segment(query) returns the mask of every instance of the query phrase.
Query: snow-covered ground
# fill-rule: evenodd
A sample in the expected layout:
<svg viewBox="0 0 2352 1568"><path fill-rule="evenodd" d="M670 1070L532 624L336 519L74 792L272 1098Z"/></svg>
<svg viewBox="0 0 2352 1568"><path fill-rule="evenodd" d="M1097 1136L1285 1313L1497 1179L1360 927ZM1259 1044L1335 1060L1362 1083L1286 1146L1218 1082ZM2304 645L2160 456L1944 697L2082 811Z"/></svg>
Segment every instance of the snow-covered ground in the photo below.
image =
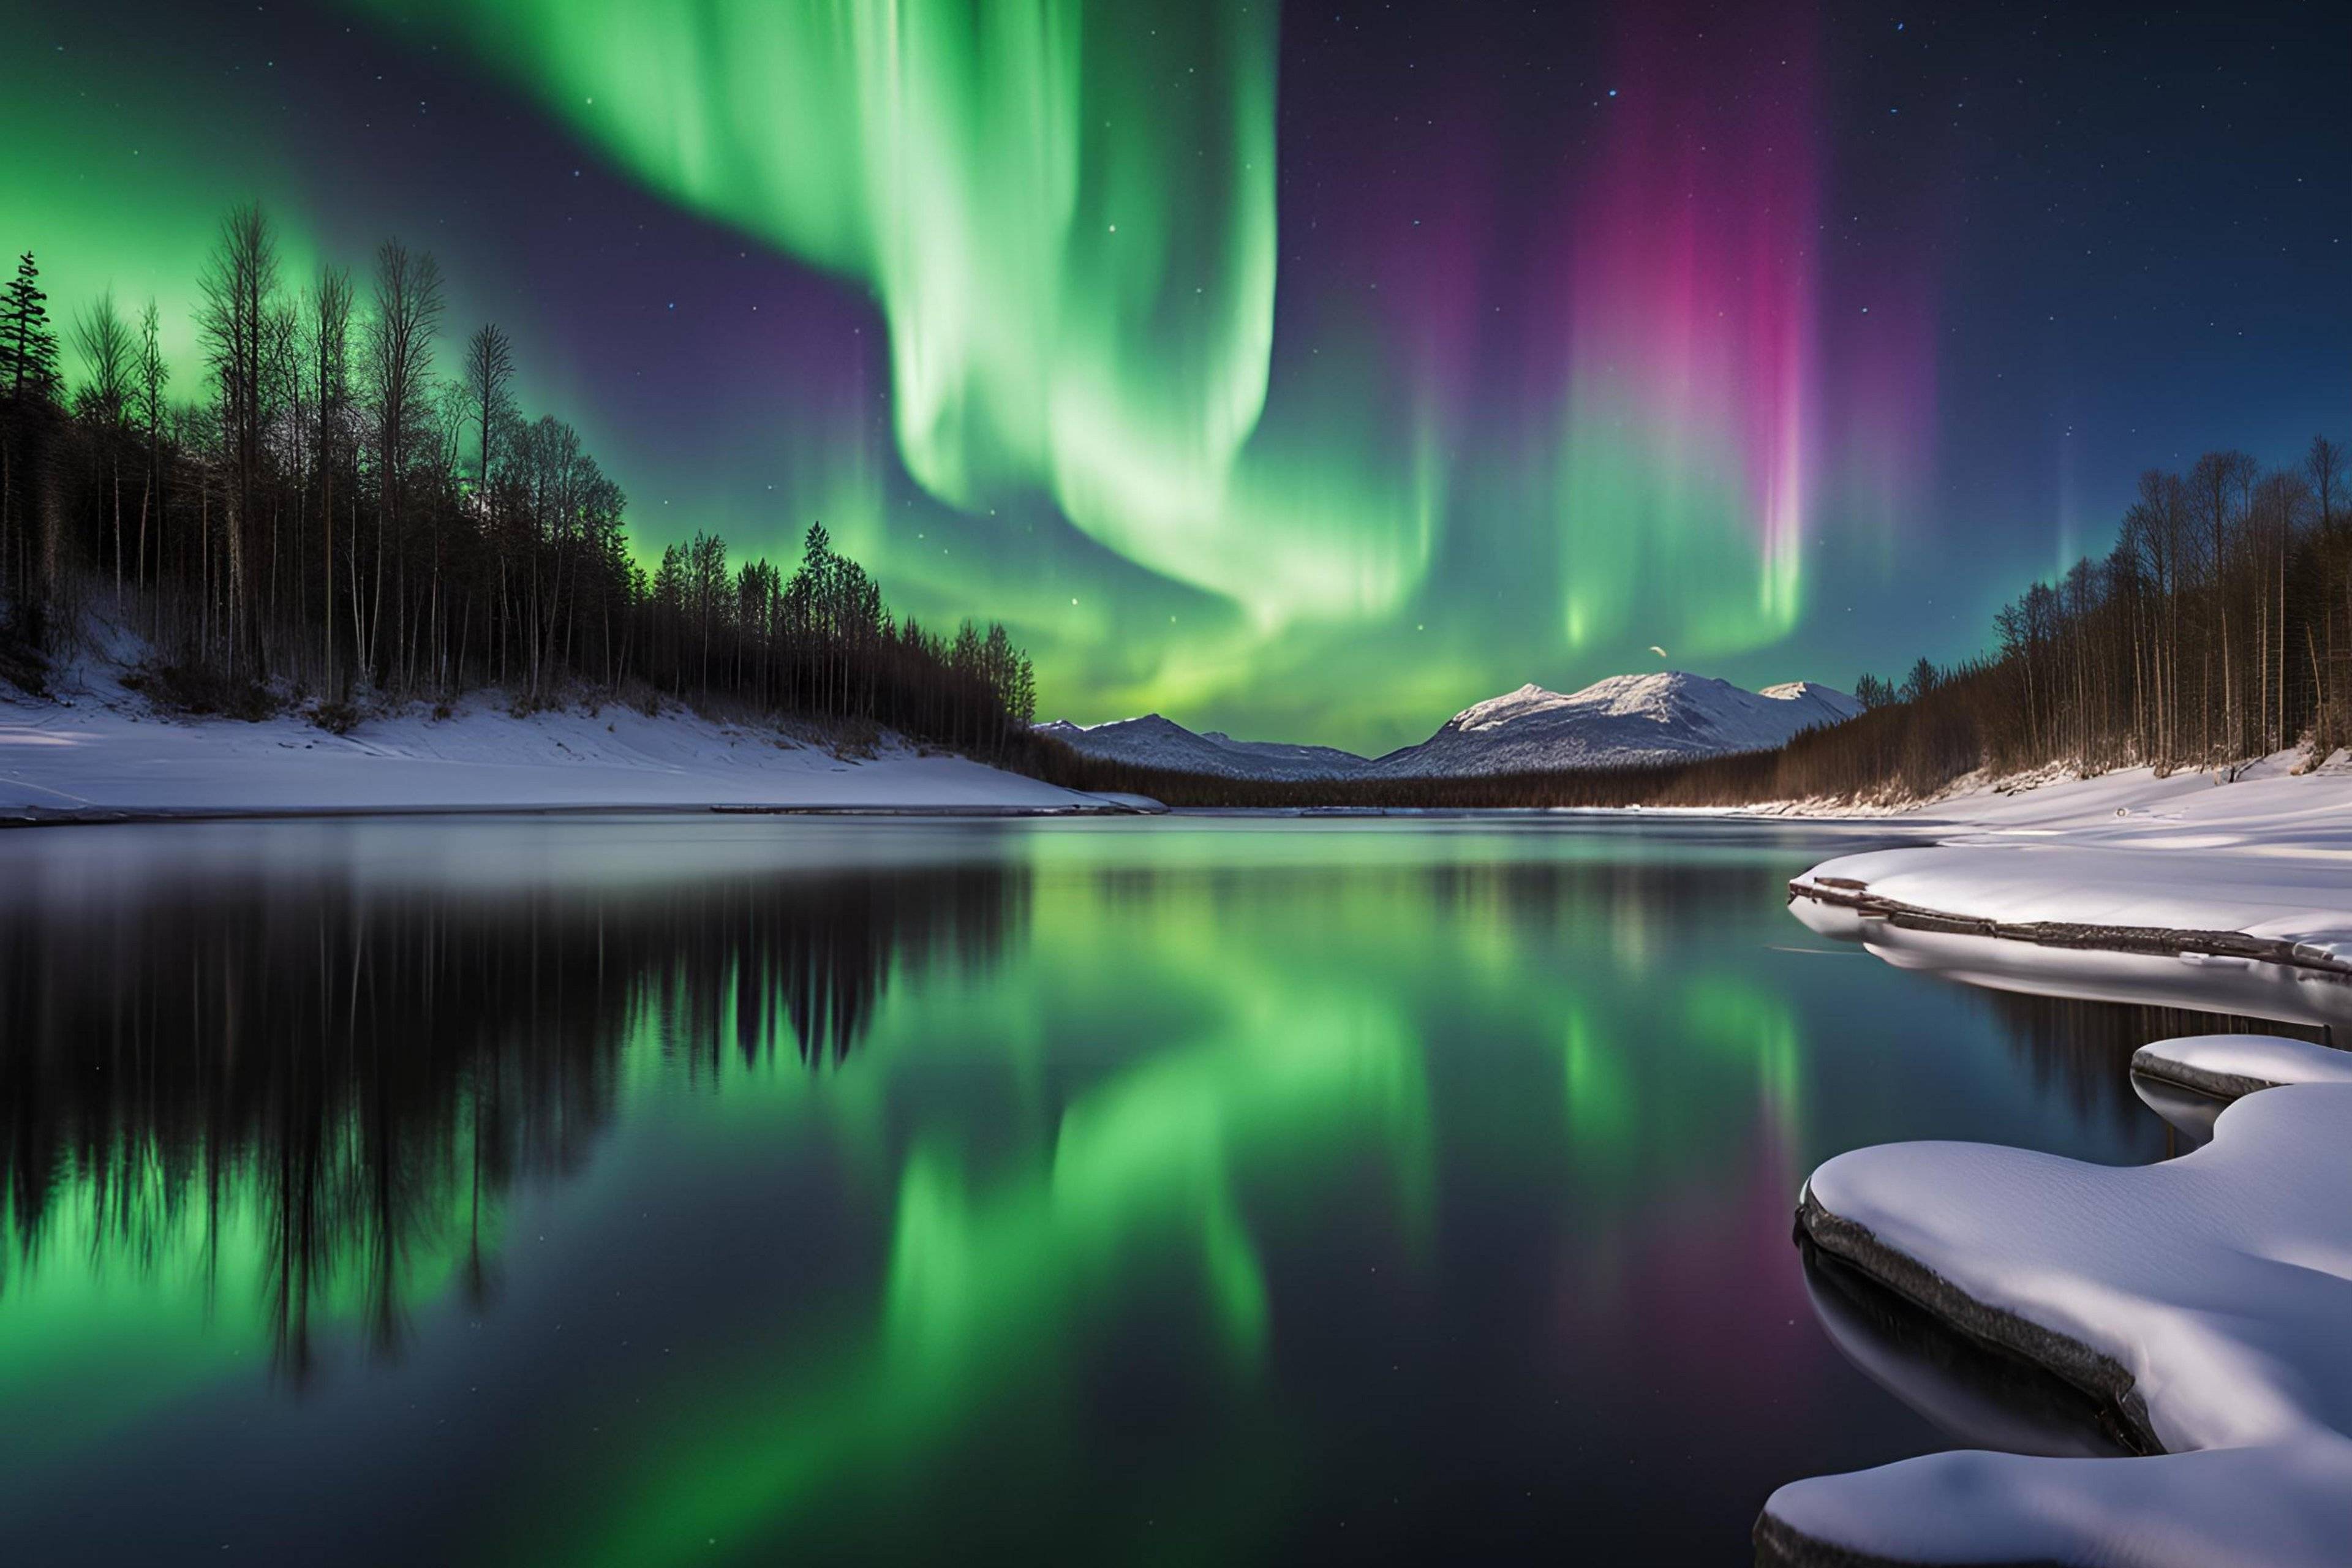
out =
<svg viewBox="0 0 2352 1568"><path fill-rule="evenodd" d="M1757 1534L1769 1563L2048 1563L2156 1568L2228 1563L2286 1568L2344 1563L2352 1552L2352 1082L2307 1080L2250 1094L2221 1113L2208 1147L2158 1165L2116 1170L2025 1151L1953 1143L1910 1143L1857 1151L1828 1162L1808 1182L1801 1210L1815 1242L1965 1328L2107 1397L2159 1457L2116 1461L1957 1451L1790 1485L1772 1495ZM2341 1076L2325 1048L2229 1037L2163 1043L2165 1056L2220 1071L2248 1064L2314 1080Z"/></svg>
<svg viewBox="0 0 2352 1568"><path fill-rule="evenodd" d="M2142 769L2012 793L1966 793L1931 806L1914 821L1934 842L1841 858L1816 867L1791 883L1793 912L1819 932L1855 939L1896 965L1933 969L1981 984L2047 993L2228 1009L2325 1024L2352 1022L2352 771L2340 761L2315 770L2297 753L2258 762L2232 783L2194 773L2160 779Z"/></svg>
<svg viewBox="0 0 2352 1568"><path fill-rule="evenodd" d="M1800 1211L1814 1241L1956 1324L2107 1397L2158 1457L2117 1461L1960 1451L1785 1487L1769 1500L1757 1534L1766 1563L2051 1563L2157 1568L2224 1562L2287 1568L2352 1559L2352 1052L2274 1037L2234 1035L2154 1042L2134 1058L2135 1087L2179 1126L2212 1129L2207 1147L2153 1167L2109 1170L2031 1152L1937 1142L1864 1149L1827 1163L1808 1183ZM2343 1027L2352 1020L2352 770L2283 754L2228 780L2136 771L2022 790L1958 792L1914 818L1937 841L1829 860L1791 883L1792 910L1816 931L1857 940L1886 961L1999 988L2239 1011ZM2213 1120L2213 1095L2244 1095Z"/></svg>
<svg viewBox="0 0 2352 1568"><path fill-rule="evenodd" d="M655 717L619 704L512 715L493 698L473 697L440 721L418 705L368 719L341 737L292 714L257 722L164 716L121 683L119 664L93 658L65 671L58 701L0 697L0 818L49 819L153 815L495 809L695 808L1058 812L1122 808L1106 797L1080 795L963 759L887 743L868 760L837 756L825 745L759 726L719 722L671 706Z"/></svg>

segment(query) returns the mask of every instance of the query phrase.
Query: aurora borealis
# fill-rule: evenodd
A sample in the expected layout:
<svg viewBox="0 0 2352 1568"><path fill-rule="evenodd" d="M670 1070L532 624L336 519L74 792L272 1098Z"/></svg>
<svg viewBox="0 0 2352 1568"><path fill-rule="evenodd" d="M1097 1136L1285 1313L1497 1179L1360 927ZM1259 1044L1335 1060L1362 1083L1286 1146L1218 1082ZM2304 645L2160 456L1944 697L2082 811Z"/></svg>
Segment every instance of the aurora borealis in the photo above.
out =
<svg viewBox="0 0 2352 1568"><path fill-rule="evenodd" d="M157 294L187 350L186 307L215 213L252 194L271 205L297 272L396 232L436 251L453 283L453 325L495 317L518 339L526 402L572 418L626 490L641 550L712 528L743 553L782 551L815 516L918 615L1002 616L1037 657L1043 712L1092 721L1156 707L1188 723L1376 750L1420 738L1455 708L1529 679L1561 688L1659 661L1743 680L1830 679L1979 647L1991 606L2075 551L2102 548L2136 470L2218 443L2284 458L2346 407L2339 95L2352 41L2324 6L2279 5L2247 19L2051 17L1977 6L1906 13L1831 5L1278 9L1265 2L647 4L618 0L358 0L308 9L11 5L0 141L20 150L0 195L0 243L39 252L55 300Z"/></svg>

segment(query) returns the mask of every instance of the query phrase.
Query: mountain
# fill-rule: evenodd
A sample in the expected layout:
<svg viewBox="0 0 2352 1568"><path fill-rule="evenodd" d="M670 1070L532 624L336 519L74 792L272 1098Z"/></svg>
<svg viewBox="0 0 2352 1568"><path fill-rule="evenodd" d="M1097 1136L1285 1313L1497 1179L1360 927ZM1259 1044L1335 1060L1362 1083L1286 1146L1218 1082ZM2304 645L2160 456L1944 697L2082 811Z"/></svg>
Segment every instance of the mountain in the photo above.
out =
<svg viewBox="0 0 2352 1568"><path fill-rule="evenodd" d="M1614 677L1565 696L1532 684L1465 709L1424 742L1381 757L1368 770L1375 776L1461 775L1613 766L1774 748L1806 728L1839 722L1861 710L1852 697L1812 682L1792 682L1753 693L1722 680L1675 672Z"/></svg>
<svg viewBox="0 0 2352 1568"><path fill-rule="evenodd" d="M1457 775L1604 767L1771 749L1805 729L1839 722L1861 711L1853 699L1827 686L1799 680L1752 692L1722 680L1677 672L1614 677L1566 696L1532 684L1464 710L1424 742L1371 760L1328 747L1236 741L1220 732L1196 733L1156 713L1088 727L1057 720L1036 727L1088 755L1150 768L1267 780Z"/></svg>
<svg viewBox="0 0 2352 1568"><path fill-rule="evenodd" d="M1362 756L1328 747L1274 742L1241 742L1215 731L1199 734L1154 713L1087 727L1058 720L1036 726L1037 732L1057 738L1085 754L1140 766L1236 777L1284 780L1343 777L1360 773L1370 764Z"/></svg>

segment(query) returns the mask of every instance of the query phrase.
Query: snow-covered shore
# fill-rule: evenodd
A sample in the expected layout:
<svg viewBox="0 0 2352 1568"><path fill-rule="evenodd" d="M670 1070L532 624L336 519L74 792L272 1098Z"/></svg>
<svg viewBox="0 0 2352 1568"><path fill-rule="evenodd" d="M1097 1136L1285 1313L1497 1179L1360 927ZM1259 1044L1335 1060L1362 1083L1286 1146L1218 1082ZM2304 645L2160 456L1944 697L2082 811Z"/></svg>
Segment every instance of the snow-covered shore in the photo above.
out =
<svg viewBox="0 0 2352 1568"><path fill-rule="evenodd" d="M2284 1084L2250 1093L2221 1113L2210 1146L2155 1166L2113 1170L2025 1151L1953 1143L1907 1143L1858 1151L1828 1162L1807 1183L1799 1213L1813 1242L1973 1335L2041 1365L2105 1400L2153 1458L2075 1460L1960 1450L1790 1485L1773 1494L1758 1526L1760 1562L1780 1564L2050 1563L2168 1568L2224 1562L2285 1568L2344 1563L2352 1531L2352 1092L2339 1054L2299 1042L2213 1036L2148 1047L2172 1071Z"/></svg>
<svg viewBox="0 0 2352 1568"><path fill-rule="evenodd" d="M1858 940L1886 961L2000 988L2228 1009L2317 1023L2352 1022L2352 770L2339 764L2296 774L2301 757L2284 754L2256 763L2230 784L2201 773L2158 779L2144 769L2013 794L1967 795L1938 804L1922 826L1935 842L1840 858L1816 867L1790 882L1792 910L1817 932Z"/></svg>
<svg viewBox="0 0 2352 1568"><path fill-rule="evenodd" d="M2340 751L2315 765L2306 749L2294 749L2248 762L2231 773L2182 769L2161 777L2148 766L2122 769L2081 778L2055 766L2027 775L1969 774L1929 799L1878 805L1821 798L1769 802L1733 809L1740 814L1866 820L1900 826L2028 835L2117 829L2140 832L2153 826L2237 826L2280 833L2319 823L2330 812L2352 804L2352 752Z"/></svg>
<svg viewBox="0 0 2352 1568"><path fill-rule="evenodd" d="M368 719L341 737L293 715L256 721L159 716L131 693L86 689L66 701L0 700L0 821L67 821L151 816L423 811L649 809L828 810L1018 814L1119 811L1129 804L1066 790L961 758L886 742L870 759L837 756L826 746L747 724L722 723L675 708L653 716L619 705L510 714L492 700L472 700L440 720L417 706Z"/></svg>
<svg viewBox="0 0 2352 1568"><path fill-rule="evenodd" d="M2352 1559L2352 1053L2265 1036L2217 1036L2152 1043L2133 1062L2144 1098L2242 1098L2213 1121L2210 1145L2142 1170L2095 1167L2027 1151L1929 1142L1860 1150L1828 1162L1805 1185L1799 1216L1812 1242L1973 1337L2033 1362L2105 1401L2153 1458L2078 1459L1961 1451L1789 1485L1772 1496L1757 1529L1760 1562L1780 1564L2050 1563L2161 1568L2224 1562L2295 1568ZM1998 988L2238 1011L2344 1027L2352 1018L2352 771L2282 755L2230 780L2135 772L2005 794L1966 793L1926 808L1937 842L1832 859L1791 881L1791 910L1815 931L1857 941L1886 961Z"/></svg>

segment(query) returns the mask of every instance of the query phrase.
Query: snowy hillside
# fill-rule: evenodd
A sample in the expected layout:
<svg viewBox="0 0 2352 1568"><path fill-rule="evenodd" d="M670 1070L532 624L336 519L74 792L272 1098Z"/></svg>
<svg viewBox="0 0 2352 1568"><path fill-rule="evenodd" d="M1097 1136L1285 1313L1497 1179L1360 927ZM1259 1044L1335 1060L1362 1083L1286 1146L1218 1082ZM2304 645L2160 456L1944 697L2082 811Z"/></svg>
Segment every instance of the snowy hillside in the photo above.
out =
<svg viewBox="0 0 2352 1568"><path fill-rule="evenodd" d="M1330 747L1235 740L1221 732L1196 733L1155 713L1087 727L1059 720L1037 726L1038 732L1059 739L1085 754L1140 766L1225 776L1283 780L1342 777L1360 773L1369 765L1366 758Z"/></svg>
<svg viewBox="0 0 2352 1568"><path fill-rule="evenodd" d="M462 701L443 720L415 705L370 716L346 735L331 734L295 712L256 722L163 714L121 684L119 668L97 661L65 671L59 700L34 700L0 687L0 823L125 816L546 809L683 809L1061 812L1124 809L1124 803L1070 792L957 756L925 753L886 736L872 757L848 756L767 725L719 721L672 707L655 717L625 705L542 710L518 718L490 693Z"/></svg>
<svg viewBox="0 0 2352 1568"><path fill-rule="evenodd" d="M1814 682L1792 682L1753 693L1723 680L1675 672L1611 678L1566 696L1531 684L1461 711L1426 742L1379 759L1370 771L1380 776L1460 775L1612 766L1775 748L1805 729L1837 722L1860 711L1853 698Z"/></svg>

